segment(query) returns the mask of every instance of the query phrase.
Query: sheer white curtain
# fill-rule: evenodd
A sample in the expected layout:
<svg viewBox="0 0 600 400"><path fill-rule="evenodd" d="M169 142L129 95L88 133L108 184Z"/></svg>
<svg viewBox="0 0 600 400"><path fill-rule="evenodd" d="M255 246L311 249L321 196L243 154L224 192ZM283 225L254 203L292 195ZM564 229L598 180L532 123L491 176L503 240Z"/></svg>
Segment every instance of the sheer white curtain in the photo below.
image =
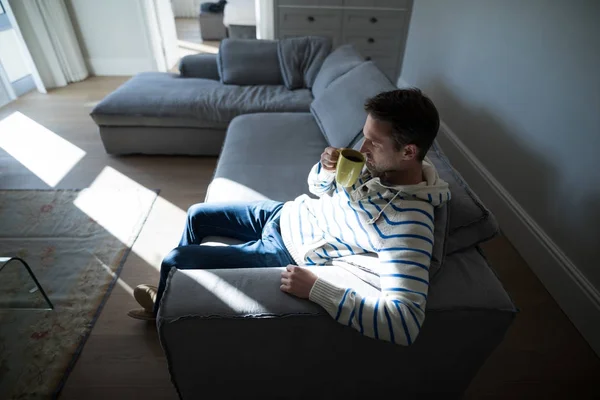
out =
<svg viewBox="0 0 600 400"><path fill-rule="evenodd" d="M10 3L38 71L44 84L48 88L64 86L71 82L76 82L85 79L89 74L69 15L64 0L11 0Z"/></svg>

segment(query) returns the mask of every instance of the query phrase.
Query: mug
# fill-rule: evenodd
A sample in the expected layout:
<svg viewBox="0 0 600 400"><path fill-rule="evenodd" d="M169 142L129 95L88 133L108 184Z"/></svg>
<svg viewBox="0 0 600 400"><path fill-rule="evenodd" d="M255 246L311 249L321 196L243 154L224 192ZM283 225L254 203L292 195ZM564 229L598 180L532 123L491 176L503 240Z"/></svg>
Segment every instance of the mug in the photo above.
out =
<svg viewBox="0 0 600 400"><path fill-rule="evenodd" d="M363 154L356 150L344 148L338 150L339 156L336 168L336 180L337 184L343 187L350 187L357 181L360 176L365 163L365 158Z"/></svg>

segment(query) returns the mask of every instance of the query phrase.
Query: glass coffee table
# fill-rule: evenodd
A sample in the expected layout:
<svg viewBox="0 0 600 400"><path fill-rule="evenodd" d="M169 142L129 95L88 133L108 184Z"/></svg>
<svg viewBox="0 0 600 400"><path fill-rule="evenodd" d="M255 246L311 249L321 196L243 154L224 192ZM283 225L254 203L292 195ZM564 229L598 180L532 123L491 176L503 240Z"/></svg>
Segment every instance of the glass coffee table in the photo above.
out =
<svg viewBox="0 0 600 400"><path fill-rule="evenodd" d="M0 309L21 310L53 310L54 306L43 289L29 265L22 258L16 257L0 257Z"/></svg>

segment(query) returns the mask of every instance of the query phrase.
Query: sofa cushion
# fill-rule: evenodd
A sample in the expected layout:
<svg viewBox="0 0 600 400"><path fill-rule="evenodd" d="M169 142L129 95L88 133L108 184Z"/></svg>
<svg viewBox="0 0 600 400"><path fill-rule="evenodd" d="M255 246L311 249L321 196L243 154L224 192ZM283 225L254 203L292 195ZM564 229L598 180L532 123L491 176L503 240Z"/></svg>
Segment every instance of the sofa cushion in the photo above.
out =
<svg viewBox="0 0 600 400"><path fill-rule="evenodd" d="M331 39L327 37L309 36L304 37L295 37L278 40L278 54L280 67L285 87L291 90L302 88L311 88L323 62L331 50Z"/></svg>
<svg viewBox="0 0 600 400"><path fill-rule="evenodd" d="M218 55L218 65L221 82L226 84L241 85L282 85L283 81L280 69L277 48L277 41L248 39L224 39L220 45Z"/></svg>
<svg viewBox="0 0 600 400"><path fill-rule="evenodd" d="M310 113L270 113L268 114L250 114L237 117L230 124L216 170L214 179L210 185L206 200L208 202L235 200L249 201L269 198L275 200L284 201L291 200L304 193L308 193L307 177L313 165L319 161L321 152L328 145Z"/></svg>
<svg viewBox="0 0 600 400"><path fill-rule="evenodd" d="M180 75L184 77L203 78L203 79L220 80L217 61L217 55L213 54L192 54L184 56L180 61L179 66Z"/></svg>
<svg viewBox="0 0 600 400"><path fill-rule="evenodd" d="M146 72L135 76L101 101L92 111L91 116L98 125L111 126L157 126L180 127L225 128L233 118L241 114L264 112L308 112L312 96L308 89L290 91L281 86L242 86L224 85L218 81L198 78L185 78L175 74L155 72Z"/></svg>
<svg viewBox="0 0 600 400"><path fill-rule="evenodd" d="M496 236L498 232L498 224L492 213L487 209L458 172L452 166L436 141L428 153L428 157L436 167L440 177L450 185L451 199L448 205L448 216L449 220L448 235L446 242L446 254L452 254L467 249Z"/></svg>
<svg viewBox="0 0 600 400"><path fill-rule="evenodd" d="M428 294L427 311L433 310L462 309L486 309L502 311L517 312L516 308L512 300L504 288L479 247L475 246L462 252L448 255L445 260L445 264L437 276L430 281L430 288Z"/></svg>
<svg viewBox="0 0 600 400"><path fill-rule="evenodd" d="M336 79L349 71L353 68L364 62L363 58L355 49L352 45L344 45L339 47L328 55L324 61L315 79L312 89L314 97L319 98L326 88Z"/></svg>
<svg viewBox="0 0 600 400"><path fill-rule="evenodd" d="M338 147L348 147L362 131L367 115L364 106L367 99L381 92L397 89L382 72L377 68L373 62L366 62L357 66L331 83L322 94L312 102L310 109L331 146Z"/></svg>

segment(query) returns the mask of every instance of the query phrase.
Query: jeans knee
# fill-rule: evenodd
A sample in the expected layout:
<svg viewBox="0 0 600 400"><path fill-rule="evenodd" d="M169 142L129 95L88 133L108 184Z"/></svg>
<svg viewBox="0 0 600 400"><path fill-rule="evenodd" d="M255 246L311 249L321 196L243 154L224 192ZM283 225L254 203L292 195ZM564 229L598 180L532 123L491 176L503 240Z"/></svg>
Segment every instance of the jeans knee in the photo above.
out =
<svg viewBox="0 0 600 400"><path fill-rule="evenodd" d="M205 204L203 203L198 203L190 206L187 211L187 215L188 219L191 219L196 217L204 212Z"/></svg>
<svg viewBox="0 0 600 400"><path fill-rule="evenodd" d="M179 247L170 251L164 258L161 264L161 275L167 276L172 267L176 267L181 259L181 248Z"/></svg>

